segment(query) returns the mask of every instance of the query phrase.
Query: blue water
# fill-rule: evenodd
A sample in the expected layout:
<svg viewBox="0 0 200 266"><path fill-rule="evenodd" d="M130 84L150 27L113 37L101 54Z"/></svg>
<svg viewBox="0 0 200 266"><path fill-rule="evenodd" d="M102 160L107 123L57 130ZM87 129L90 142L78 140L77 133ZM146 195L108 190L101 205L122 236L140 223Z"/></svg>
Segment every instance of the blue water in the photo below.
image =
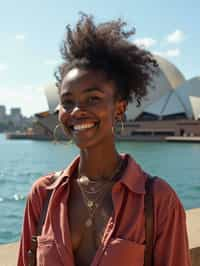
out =
<svg viewBox="0 0 200 266"><path fill-rule="evenodd" d="M18 240L20 233L26 196L33 182L40 176L47 173L64 168L73 158L78 153L78 149L73 145L55 144L51 142L22 140L6 140L4 135L0 133L0 243L7 243ZM176 191L181 199L186 209L200 207L200 144L176 143L119 142L117 145L119 151L130 153L142 166L144 170L154 175L160 176L167 180Z"/></svg>

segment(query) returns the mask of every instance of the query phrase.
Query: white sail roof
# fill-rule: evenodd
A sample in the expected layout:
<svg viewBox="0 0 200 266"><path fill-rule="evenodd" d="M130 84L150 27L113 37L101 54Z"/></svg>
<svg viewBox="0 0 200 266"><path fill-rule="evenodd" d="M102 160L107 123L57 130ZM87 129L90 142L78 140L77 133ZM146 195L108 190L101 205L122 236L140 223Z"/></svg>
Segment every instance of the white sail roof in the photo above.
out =
<svg viewBox="0 0 200 266"><path fill-rule="evenodd" d="M188 117L196 119L198 119L198 117L200 106L200 77L196 77L187 81L176 90L177 95L184 106Z"/></svg>
<svg viewBox="0 0 200 266"><path fill-rule="evenodd" d="M165 105L161 114L163 116L172 115L174 114L185 113L185 111L184 107L178 98L176 94L176 92L173 92L170 96L170 97L166 103L166 105Z"/></svg>
<svg viewBox="0 0 200 266"><path fill-rule="evenodd" d="M55 108L58 106L59 100L58 89L55 84L51 83L53 84L48 84L48 85L44 87L45 94L47 98L49 109L50 112L54 112Z"/></svg>
<svg viewBox="0 0 200 266"><path fill-rule="evenodd" d="M154 79L153 83L155 87L155 89L148 88L148 92L149 92L146 98L142 102L141 106L140 107L136 107L136 103L134 102L129 104L126 114L128 119L132 119L133 120L141 114L145 109L146 112L146 108L153 108L153 112L151 113L159 113L159 108L161 108L163 100L162 99L160 103L157 103L157 101L166 95L167 98L168 93L172 92L173 91L179 86L185 82L185 79L182 73L171 63L165 59L159 56L156 55L154 56L159 65L159 75L154 77ZM154 107L150 107L153 103L157 105ZM158 110L155 109L158 108Z"/></svg>
<svg viewBox="0 0 200 266"><path fill-rule="evenodd" d="M185 113L184 107L183 106L179 100L174 92L169 92L147 108L144 111L158 116L164 116L181 113Z"/></svg>
<svg viewBox="0 0 200 266"><path fill-rule="evenodd" d="M164 95L172 90L170 85L163 72L161 71L160 70L159 74L154 77L153 85L154 87L150 88L149 86L148 91L148 95L142 101L140 106L138 107L137 108L137 104L134 100L133 103L129 103L126 114L127 118L133 120L142 113L145 108L153 103L158 101Z"/></svg>
<svg viewBox="0 0 200 266"><path fill-rule="evenodd" d="M168 80L170 84L172 89L176 89L179 86L185 82L185 78L184 76L176 66L164 58L160 56L156 55L154 56L159 65L160 68L163 72Z"/></svg>
<svg viewBox="0 0 200 266"><path fill-rule="evenodd" d="M193 115L195 119L196 120L200 119L200 97L198 97L190 96L189 99L192 107L193 113Z"/></svg>

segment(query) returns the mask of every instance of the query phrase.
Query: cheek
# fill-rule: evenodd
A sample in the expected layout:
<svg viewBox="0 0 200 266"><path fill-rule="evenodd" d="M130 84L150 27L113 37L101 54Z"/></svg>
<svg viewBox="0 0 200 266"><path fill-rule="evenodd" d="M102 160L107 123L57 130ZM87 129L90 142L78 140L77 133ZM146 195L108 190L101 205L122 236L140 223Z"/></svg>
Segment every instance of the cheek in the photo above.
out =
<svg viewBox="0 0 200 266"><path fill-rule="evenodd" d="M115 107L113 106L111 106L109 110L109 116L108 114L109 118L108 119L113 123L115 123L116 118L116 114L117 112Z"/></svg>
<svg viewBox="0 0 200 266"><path fill-rule="evenodd" d="M106 108L102 115L104 121L106 126L109 127L110 127L114 126L115 122L115 113L113 109L107 108L107 111Z"/></svg>

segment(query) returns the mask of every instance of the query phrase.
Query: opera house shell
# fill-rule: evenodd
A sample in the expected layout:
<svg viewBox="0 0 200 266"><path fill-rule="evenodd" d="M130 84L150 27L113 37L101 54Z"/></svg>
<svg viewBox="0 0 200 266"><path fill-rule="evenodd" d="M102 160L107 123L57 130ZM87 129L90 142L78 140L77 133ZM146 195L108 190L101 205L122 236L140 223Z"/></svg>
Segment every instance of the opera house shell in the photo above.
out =
<svg viewBox="0 0 200 266"><path fill-rule="evenodd" d="M159 71L154 77L152 85L148 89L148 94L139 107L137 107L135 102L129 103L126 115L125 129L121 132L121 125L118 125L116 132L116 137L120 139L128 139L135 140L139 139L144 140L164 140L168 137L173 136L200 136L200 77L196 77L189 80L186 80L184 76L177 68L177 67L162 57L155 55L155 58L159 65ZM55 109L58 105L58 93L55 85L50 84L44 88L48 104L49 110L45 112L37 114L36 115L38 123L37 124L36 131L51 138L53 137L53 133L57 123L57 114L55 113ZM57 137L63 139L65 138L62 131L59 129L57 133Z"/></svg>

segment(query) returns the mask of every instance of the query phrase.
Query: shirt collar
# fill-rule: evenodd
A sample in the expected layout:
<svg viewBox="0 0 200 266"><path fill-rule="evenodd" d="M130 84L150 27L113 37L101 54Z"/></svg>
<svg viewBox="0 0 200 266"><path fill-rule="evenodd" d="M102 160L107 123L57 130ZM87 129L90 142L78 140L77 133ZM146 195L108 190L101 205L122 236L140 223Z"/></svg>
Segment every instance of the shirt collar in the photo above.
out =
<svg viewBox="0 0 200 266"><path fill-rule="evenodd" d="M121 154L122 158L128 160L127 166L124 171L122 178L118 181L122 184L126 185L132 192L140 194L145 194L145 189L146 175L141 168L129 154Z"/></svg>
<svg viewBox="0 0 200 266"><path fill-rule="evenodd" d="M140 194L145 194L145 188L146 176L144 172L143 172L141 168L129 154L121 154L121 158L123 159L127 159L128 161L127 166L121 178L118 182L125 185L133 192ZM81 156L77 156L70 164L68 167L59 174L59 172L53 173L58 175L57 179L50 185L46 188L51 190L57 188L64 180L67 182L77 168L79 163L80 157Z"/></svg>
<svg viewBox="0 0 200 266"><path fill-rule="evenodd" d="M51 190L57 188L65 179L67 183L69 179L73 174L74 172L77 168L79 163L80 157L81 156L77 156L69 165L67 168L60 172L60 175L59 172L56 172L55 171L54 176L58 176L52 184L47 187L47 189Z"/></svg>

